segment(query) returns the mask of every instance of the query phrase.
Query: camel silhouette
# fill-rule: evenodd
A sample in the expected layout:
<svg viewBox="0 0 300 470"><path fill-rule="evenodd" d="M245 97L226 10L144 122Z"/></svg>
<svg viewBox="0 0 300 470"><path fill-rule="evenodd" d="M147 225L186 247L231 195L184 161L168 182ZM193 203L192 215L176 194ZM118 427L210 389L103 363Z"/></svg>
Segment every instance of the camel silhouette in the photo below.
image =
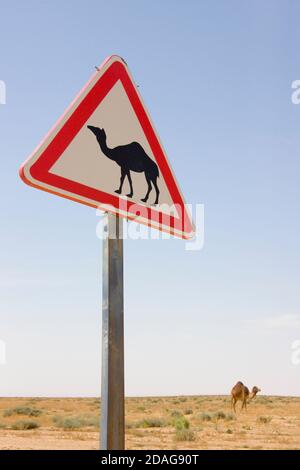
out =
<svg viewBox="0 0 300 470"><path fill-rule="evenodd" d="M133 195L133 186L130 172L144 173L148 187L146 195L142 200L143 202L147 202L152 188L151 182L152 183L156 192L155 204L158 204L160 191L157 185L157 179L159 176L159 171L156 164L146 153L142 147L138 142L134 142L124 145L117 146L113 148L108 148L106 141L106 134L104 129L103 129L89 125L87 127L95 136L103 154L109 159L114 161L120 166L121 170L120 187L114 192L121 194L124 181L126 176L127 176L130 187L130 193L126 195L131 198Z"/></svg>

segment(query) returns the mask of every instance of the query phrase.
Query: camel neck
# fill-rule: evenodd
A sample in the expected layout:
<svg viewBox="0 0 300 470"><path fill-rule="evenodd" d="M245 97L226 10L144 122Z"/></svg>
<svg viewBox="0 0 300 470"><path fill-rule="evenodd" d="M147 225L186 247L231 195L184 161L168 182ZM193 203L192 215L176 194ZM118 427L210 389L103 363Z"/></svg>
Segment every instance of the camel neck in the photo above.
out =
<svg viewBox="0 0 300 470"><path fill-rule="evenodd" d="M112 155L111 149L107 147L106 140L107 139L97 138L97 140L101 149L105 156L112 160L114 160L113 156Z"/></svg>

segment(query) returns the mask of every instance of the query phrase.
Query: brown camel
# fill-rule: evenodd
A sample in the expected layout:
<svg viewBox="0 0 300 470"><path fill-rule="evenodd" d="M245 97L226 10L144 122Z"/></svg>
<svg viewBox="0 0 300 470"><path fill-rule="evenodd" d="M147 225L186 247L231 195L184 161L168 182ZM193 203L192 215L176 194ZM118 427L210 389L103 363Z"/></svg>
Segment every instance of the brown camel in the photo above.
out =
<svg viewBox="0 0 300 470"><path fill-rule="evenodd" d="M254 386L250 394L248 387L247 387L240 381L236 383L236 385L232 388L231 393L231 402L234 412L236 412L236 404L238 400L242 401L242 410L243 408L247 409L247 400L250 399L250 400L255 398L257 394L257 393L261 391L258 387Z"/></svg>

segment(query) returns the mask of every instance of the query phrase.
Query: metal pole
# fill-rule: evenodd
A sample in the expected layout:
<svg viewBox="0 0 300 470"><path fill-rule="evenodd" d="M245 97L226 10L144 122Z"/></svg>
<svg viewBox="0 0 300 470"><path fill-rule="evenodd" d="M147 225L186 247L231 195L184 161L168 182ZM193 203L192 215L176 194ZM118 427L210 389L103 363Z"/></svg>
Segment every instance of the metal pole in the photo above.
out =
<svg viewBox="0 0 300 470"><path fill-rule="evenodd" d="M103 253L103 281L102 334L102 376L101 399L101 409L100 450L123 450L125 446L125 430L124 391L124 329L123 312L124 308L123 295L123 242L122 219L117 215L106 213L104 217L104 226Z"/></svg>

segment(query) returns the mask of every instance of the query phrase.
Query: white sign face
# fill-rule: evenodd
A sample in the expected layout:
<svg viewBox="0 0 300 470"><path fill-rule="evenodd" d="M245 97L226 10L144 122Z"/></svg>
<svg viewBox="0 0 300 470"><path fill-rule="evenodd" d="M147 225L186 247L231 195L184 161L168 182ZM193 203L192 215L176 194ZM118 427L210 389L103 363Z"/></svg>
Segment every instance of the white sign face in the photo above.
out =
<svg viewBox="0 0 300 470"><path fill-rule="evenodd" d="M183 238L190 238L193 234L193 226L174 176L155 130L135 85L123 60L117 56L111 56L94 75L37 149L21 168L20 173L24 181L31 185L100 209L107 210L174 234Z"/></svg>
<svg viewBox="0 0 300 470"><path fill-rule="evenodd" d="M84 126L75 137L56 163L51 167L50 172L59 176L66 177L95 189L100 188L108 194L115 195L115 191L119 188L122 166L110 159L110 153L106 154L101 147L95 135L91 133L87 126ZM106 145L111 151L120 145L124 146L132 142L138 142L151 160L155 162L155 158L141 126L134 112L121 82L118 81L91 116L87 122L91 125L103 128L106 135ZM133 193L131 197L132 201L139 203L144 198L148 188L145 172L135 172L130 169L130 162L126 162L126 154L120 156L125 167L129 169L132 181ZM172 206L172 200L163 177L159 174L159 200L167 205ZM130 186L127 176L124 180L121 195L130 194ZM143 204L155 203L155 192L149 194L149 200ZM139 158L144 158L143 154Z"/></svg>

